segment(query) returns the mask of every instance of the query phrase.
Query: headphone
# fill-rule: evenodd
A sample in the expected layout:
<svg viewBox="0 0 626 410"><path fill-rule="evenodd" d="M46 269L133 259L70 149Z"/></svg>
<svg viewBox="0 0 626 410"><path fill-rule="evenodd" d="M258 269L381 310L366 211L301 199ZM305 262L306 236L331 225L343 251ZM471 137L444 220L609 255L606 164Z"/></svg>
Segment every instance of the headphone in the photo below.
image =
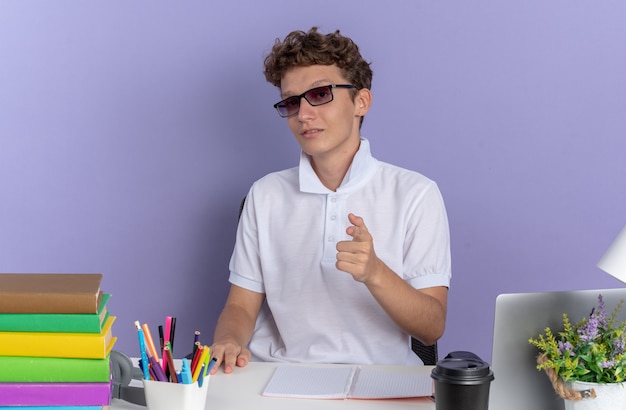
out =
<svg viewBox="0 0 626 410"><path fill-rule="evenodd" d="M137 405L146 406L146 402L143 387L135 387L129 385L132 379L143 380L143 373L138 367L134 367L130 358L123 353L112 349L110 354L112 385L112 398L120 399Z"/></svg>

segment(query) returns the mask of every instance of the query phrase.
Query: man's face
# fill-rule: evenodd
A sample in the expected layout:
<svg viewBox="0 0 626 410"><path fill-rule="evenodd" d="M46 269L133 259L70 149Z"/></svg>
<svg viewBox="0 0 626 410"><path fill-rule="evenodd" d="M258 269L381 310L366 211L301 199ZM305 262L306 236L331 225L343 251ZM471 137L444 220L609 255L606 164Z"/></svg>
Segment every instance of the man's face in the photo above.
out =
<svg viewBox="0 0 626 410"><path fill-rule="evenodd" d="M366 93L369 97L369 90L361 90L354 101L352 97L353 90L345 88L332 88L333 100L326 104L313 106L303 97L300 101L300 108L298 113L287 118L288 125L305 153L313 157L313 161L338 153L355 152L359 142L359 121L369 107L369 99L365 103L361 94ZM303 67L295 67L287 71L281 82L281 98L299 95L313 88L333 84L349 84L337 66L315 65Z"/></svg>

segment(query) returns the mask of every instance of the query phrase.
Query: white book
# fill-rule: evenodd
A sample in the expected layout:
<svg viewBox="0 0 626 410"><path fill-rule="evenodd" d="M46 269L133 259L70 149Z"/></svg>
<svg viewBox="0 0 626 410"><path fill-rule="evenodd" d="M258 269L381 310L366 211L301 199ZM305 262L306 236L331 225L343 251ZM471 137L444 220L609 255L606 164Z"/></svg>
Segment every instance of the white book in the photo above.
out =
<svg viewBox="0 0 626 410"><path fill-rule="evenodd" d="M369 367L350 366L334 367L315 367L282 365L277 367L263 393L264 396L318 399L387 399L431 396L433 392L433 385L430 374L388 370Z"/></svg>

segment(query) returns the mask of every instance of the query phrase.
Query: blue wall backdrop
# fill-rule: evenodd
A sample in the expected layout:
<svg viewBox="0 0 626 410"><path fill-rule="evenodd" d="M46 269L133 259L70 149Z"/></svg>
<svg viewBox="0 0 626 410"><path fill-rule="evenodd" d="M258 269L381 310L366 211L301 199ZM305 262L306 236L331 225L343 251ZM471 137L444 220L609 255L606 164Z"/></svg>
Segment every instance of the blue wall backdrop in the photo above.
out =
<svg viewBox="0 0 626 410"><path fill-rule="evenodd" d="M234 240L239 202L253 181L266 173L297 165L299 149L285 124L271 108L279 94L262 76L262 59L275 40L293 30L319 26L323 32L338 29L355 40L374 69L373 106L362 129L379 159L420 171L439 183L450 216L454 276L449 296L449 320L440 351L471 350L490 360L495 297L500 293L619 287L624 285L598 269L596 263L626 222L626 3L622 1L543 0L467 1L404 0L364 3L360 0L301 2L278 0L188 1L57 1L1 0L0 5L0 272L104 272L103 288L113 295L108 308L119 317L113 329L119 339L117 348L135 356L138 352L133 321L147 322L155 330L167 314L178 317L178 354L191 349L193 329L200 329L207 344L227 293L228 263Z"/></svg>

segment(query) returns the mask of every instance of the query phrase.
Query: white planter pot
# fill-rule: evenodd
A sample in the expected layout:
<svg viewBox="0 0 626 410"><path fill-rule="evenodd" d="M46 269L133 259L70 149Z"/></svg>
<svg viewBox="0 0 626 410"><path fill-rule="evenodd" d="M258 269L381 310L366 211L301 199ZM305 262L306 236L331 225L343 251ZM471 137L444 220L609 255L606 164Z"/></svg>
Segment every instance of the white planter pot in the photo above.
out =
<svg viewBox="0 0 626 410"><path fill-rule="evenodd" d="M589 398L578 401L565 400L565 410L618 410L622 409L626 410L626 384L617 383L609 384L601 384L585 382L571 382L564 385L573 390L583 390L594 389L596 393L597 398Z"/></svg>

